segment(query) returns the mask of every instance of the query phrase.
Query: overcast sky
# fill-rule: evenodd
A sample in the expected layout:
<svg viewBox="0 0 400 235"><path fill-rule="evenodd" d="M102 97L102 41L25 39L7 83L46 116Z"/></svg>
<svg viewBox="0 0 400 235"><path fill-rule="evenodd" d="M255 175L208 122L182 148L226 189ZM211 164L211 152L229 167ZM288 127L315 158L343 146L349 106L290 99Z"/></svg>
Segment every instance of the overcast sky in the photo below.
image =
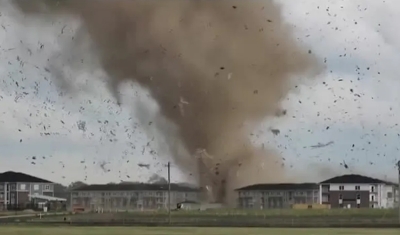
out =
<svg viewBox="0 0 400 235"><path fill-rule="evenodd" d="M296 37L327 63L327 73L293 90L283 104L289 114L284 118L263 123L253 134L255 145L267 144L275 146L285 160L285 167L291 174L300 175L305 181L318 180L338 174L356 172L389 179L396 179L395 162L400 159L399 152L400 128L398 124L400 112L399 93L400 33L393 24L400 21L400 2L395 0L356 0L348 1L330 0L282 0L285 18L295 27ZM151 133L152 126L140 126L132 107L140 100L148 104L152 114L155 104L144 91L134 86L123 89L123 106L118 107L102 82L81 83L79 91L60 94L51 76L45 69L54 52L70 40L74 33L68 23L61 20L40 28L33 22L25 22L12 7L3 4L0 11L0 141L0 171L14 170L34 175L65 184L77 180L84 180L90 183L129 181L145 181L154 173L166 176L165 165L170 156L163 156L162 145ZM173 181L191 180L173 167ZM272 127L280 130L280 134L275 136L268 130ZM149 168L141 167L139 163L150 164ZM319 144L328 146L316 148L311 147ZM95 73L79 76L100 76ZM60 34L63 29L66 33Z"/></svg>

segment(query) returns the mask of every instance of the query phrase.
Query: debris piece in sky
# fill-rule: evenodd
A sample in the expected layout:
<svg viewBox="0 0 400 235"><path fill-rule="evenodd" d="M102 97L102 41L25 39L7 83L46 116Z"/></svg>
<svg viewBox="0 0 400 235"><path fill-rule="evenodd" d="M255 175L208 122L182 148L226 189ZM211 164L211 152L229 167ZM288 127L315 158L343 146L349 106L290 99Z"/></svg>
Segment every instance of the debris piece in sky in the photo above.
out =
<svg viewBox="0 0 400 235"><path fill-rule="evenodd" d="M270 128L270 131L275 135L279 135L280 134L280 130L278 129L276 129Z"/></svg>
<svg viewBox="0 0 400 235"><path fill-rule="evenodd" d="M326 147L330 145L334 144L334 141L330 141L324 144L325 143L319 143L316 145L309 146L312 148L321 148Z"/></svg>
<svg viewBox="0 0 400 235"><path fill-rule="evenodd" d="M347 162L343 161L344 162L339 164L341 165L346 169L350 168L349 167L346 163Z"/></svg>
<svg viewBox="0 0 400 235"><path fill-rule="evenodd" d="M145 168L150 169L150 164L146 164L140 163L137 165L142 168Z"/></svg>
<svg viewBox="0 0 400 235"><path fill-rule="evenodd" d="M77 122L77 125L78 129L84 132L86 131L86 122L85 121L81 121L81 120Z"/></svg>

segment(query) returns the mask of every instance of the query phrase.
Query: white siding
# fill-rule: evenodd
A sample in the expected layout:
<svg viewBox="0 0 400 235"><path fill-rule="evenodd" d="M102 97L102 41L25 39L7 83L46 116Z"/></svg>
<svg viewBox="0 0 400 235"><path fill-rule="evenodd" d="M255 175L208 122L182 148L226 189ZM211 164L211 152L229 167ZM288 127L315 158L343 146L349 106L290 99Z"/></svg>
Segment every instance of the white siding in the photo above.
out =
<svg viewBox="0 0 400 235"><path fill-rule="evenodd" d="M360 191L370 191L370 185L368 184L330 184L330 191L340 191L339 188L340 186L344 186L344 191L355 191L356 186L360 186Z"/></svg>
<svg viewBox="0 0 400 235"><path fill-rule="evenodd" d="M375 204L374 208L392 208L396 206L395 199L395 187L391 185L381 184L330 184L330 191L341 191L339 187L343 186L343 191L356 191L356 186L360 186L360 191L367 191L371 192L369 197L371 202L374 201L375 203L373 204ZM388 193L392 191L392 198L388 198ZM372 193L372 188L374 189Z"/></svg>

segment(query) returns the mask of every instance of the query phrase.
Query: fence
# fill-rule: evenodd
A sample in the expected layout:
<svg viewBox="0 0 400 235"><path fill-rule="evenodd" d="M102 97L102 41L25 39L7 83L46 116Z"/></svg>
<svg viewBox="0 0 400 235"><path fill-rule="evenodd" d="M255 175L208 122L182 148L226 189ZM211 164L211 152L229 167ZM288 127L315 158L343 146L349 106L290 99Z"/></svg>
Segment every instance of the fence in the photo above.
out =
<svg viewBox="0 0 400 235"><path fill-rule="evenodd" d="M9 204L3 205L3 210L12 211L18 212L26 210L41 211L43 211L43 206L45 205L38 203L25 203L21 204ZM48 211L55 211L66 210L67 208L65 204L61 204L49 203L46 205Z"/></svg>

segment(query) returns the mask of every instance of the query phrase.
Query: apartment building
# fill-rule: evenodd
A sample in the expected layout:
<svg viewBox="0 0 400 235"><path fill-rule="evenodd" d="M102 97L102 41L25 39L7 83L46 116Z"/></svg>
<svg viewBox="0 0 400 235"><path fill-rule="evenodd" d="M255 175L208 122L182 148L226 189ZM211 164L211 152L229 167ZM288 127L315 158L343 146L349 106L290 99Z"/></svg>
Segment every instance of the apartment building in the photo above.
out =
<svg viewBox="0 0 400 235"><path fill-rule="evenodd" d="M168 185L164 184L147 184L137 183L135 184L115 184L93 185L84 186L76 189L71 192L71 200L73 208L83 208L86 210L95 210L99 209L110 210L145 210L168 209ZM200 191L199 189L177 184L171 184L171 197L170 202L172 208L176 208L178 203L186 201L199 201L200 197Z"/></svg>
<svg viewBox="0 0 400 235"><path fill-rule="evenodd" d="M398 194L399 192L397 184L390 182L365 176L352 174L335 177L324 181L320 183L320 203L325 204L330 204L332 208L393 208L398 202Z"/></svg>
<svg viewBox="0 0 400 235"><path fill-rule="evenodd" d="M311 183L293 184L290 183L286 184L259 184L248 186L241 188L235 190L238 194L238 207L246 209L262 209L285 208L291 208L295 204L317 204L320 200L319 185L315 183Z"/></svg>
<svg viewBox="0 0 400 235"><path fill-rule="evenodd" d="M23 207L31 203L31 198L44 198L51 199L54 195L54 183L50 181L26 174L17 172L7 171L9 172L0 173L0 210L3 210L9 208Z"/></svg>

